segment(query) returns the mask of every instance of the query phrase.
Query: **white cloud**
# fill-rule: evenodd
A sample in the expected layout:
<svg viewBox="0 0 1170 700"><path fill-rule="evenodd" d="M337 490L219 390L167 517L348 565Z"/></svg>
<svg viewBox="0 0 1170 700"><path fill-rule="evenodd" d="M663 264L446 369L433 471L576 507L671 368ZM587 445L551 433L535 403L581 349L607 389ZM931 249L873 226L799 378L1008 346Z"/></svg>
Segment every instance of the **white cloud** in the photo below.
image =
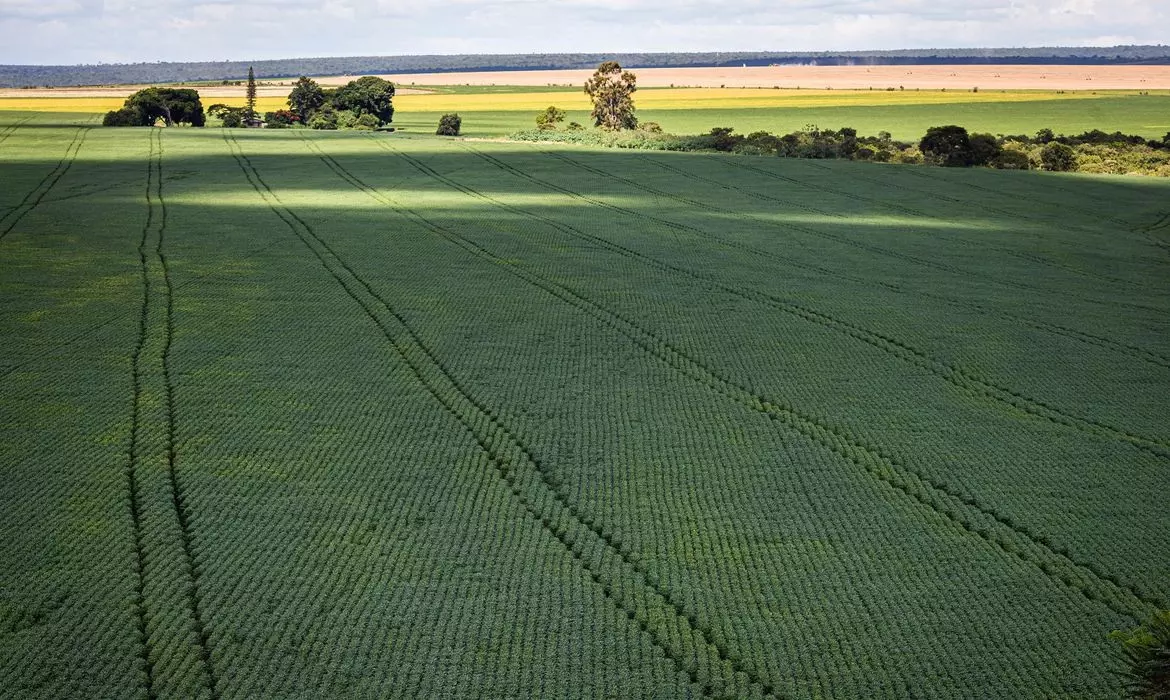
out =
<svg viewBox="0 0 1170 700"><path fill-rule="evenodd" d="M839 0L743 0L734 4L713 0L677 0L669 5L643 0L144 0L0 0L0 63L78 63L104 61L242 60L302 56L483 52L490 53L645 51L837 50L946 47L1074 45L1165 42L1164 27L1170 26L1170 3L1160 0Z"/></svg>

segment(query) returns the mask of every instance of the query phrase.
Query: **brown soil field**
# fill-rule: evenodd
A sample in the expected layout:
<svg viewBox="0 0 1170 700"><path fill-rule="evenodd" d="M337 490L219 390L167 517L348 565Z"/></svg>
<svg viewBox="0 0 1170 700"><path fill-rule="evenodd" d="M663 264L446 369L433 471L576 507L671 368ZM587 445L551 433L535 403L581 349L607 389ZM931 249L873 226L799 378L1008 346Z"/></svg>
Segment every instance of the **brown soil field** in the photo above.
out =
<svg viewBox="0 0 1170 700"><path fill-rule="evenodd" d="M640 87L756 87L858 89L898 87L927 89L1052 90L1170 90L1170 66L1004 65L931 66L792 66L701 68L660 68L636 69ZM593 71L575 70L475 72L471 73L401 74L382 76L400 85L524 85L528 86L583 85ZM352 78L319 78L321 84L342 84Z"/></svg>

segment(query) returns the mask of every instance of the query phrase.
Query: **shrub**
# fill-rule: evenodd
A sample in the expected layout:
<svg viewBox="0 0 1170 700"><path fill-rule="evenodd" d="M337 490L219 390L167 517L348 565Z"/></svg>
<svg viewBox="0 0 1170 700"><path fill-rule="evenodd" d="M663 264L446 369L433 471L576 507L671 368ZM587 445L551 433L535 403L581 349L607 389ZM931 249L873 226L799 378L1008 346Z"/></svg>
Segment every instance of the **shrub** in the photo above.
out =
<svg viewBox="0 0 1170 700"><path fill-rule="evenodd" d="M338 127L338 121L337 112L332 109L329 105L325 105L312 117L308 125L311 128L317 130L336 130Z"/></svg>
<svg viewBox="0 0 1170 700"><path fill-rule="evenodd" d="M374 114L366 113L358 117L352 127L357 130L376 130L380 125L378 118Z"/></svg>
<svg viewBox="0 0 1170 700"><path fill-rule="evenodd" d="M555 130L557 124L565 119L566 112L554 106L549 106L544 111L537 115L535 119L538 129L545 130Z"/></svg>
<svg viewBox="0 0 1170 700"><path fill-rule="evenodd" d="M359 114L351 110L338 110L336 113L336 123L338 129L352 129L356 124L359 117Z"/></svg>
<svg viewBox="0 0 1170 700"><path fill-rule="evenodd" d="M990 162L991 166L997 169L1008 170L1026 170L1030 168L1030 161L1027 154L1019 150L1011 149L1002 149Z"/></svg>
<svg viewBox="0 0 1170 700"><path fill-rule="evenodd" d="M711 148L718 151L729 152L733 151L744 139L744 137L732 134L734 129L729 127L713 127L707 136Z"/></svg>
<svg viewBox="0 0 1170 700"><path fill-rule="evenodd" d="M269 128L286 128L300 122L299 116L295 113L287 109L265 112L264 120Z"/></svg>
<svg viewBox="0 0 1170 700"><path fill-rule="evenodd" d="M227 128L239 128L245 126L245 109L241 107L231 107L221 103L217 103L210 106L207 110L207 114L221 120L221 126Z"/></svg>
<svg viewBox="0 0 1170 700"><path fill-rule="evenodd" d="M969 160L971 165L980 166L989 165L995 158L999 156L1003 149L996 137L990 134L972 134L969 138L969 150L970 156Z"/></svg>
<svg viewBox="0 0 1170 700"><path fill-rule="evenodd" d="M640 130L652 133L663 133L663 130L659 123L652 121L647 121L639 124L637 128Z"/></svg>
<svg viewBox="0 0 1170 700"><path fill-rule="evenodd" d="M1045 145L1040 154L1041 162L1045 170L1059 172L1075 170L1076 162L1076 154L1070 146L1055 141L1051 141Z"/></svg>
<svg viewBox="0 0 1170 700"><path fill-rule="evenodd" d="M893 162L907 164L921 164L925 161L922 153L917 147L910 147L893 155Z"/></svg>
<svg viewBox="0 0 1170 700"><path fill-rule="evenodd" d="M452 113L450 114L445 114L440 118L436 134L448 136L459 136L461 129L461 117L457 114Z"/></svg>
<svg viewBox="0 0 1170 700"><path fill-rule="evenodd" d="M570 131L580 131L584 130L584 126L576 121L568 123L567 128Z"/></svg>
<svg viewBox="0 0 1170 700"><path fill-rule="evenodd" d="M124 107L120 109L111 111L106 114L103 120L103 126L123 127L126 126L143 126L139 112L133 109Z"/></svg>
<svg viewBox="0 0 1170 700"><path fill-rule="evenodd" d="M929 128L919 144L920 151L934 163L947 167L964 167L971 164L972 153L969 135L965 128L955 125L948 125Z"/></svg>

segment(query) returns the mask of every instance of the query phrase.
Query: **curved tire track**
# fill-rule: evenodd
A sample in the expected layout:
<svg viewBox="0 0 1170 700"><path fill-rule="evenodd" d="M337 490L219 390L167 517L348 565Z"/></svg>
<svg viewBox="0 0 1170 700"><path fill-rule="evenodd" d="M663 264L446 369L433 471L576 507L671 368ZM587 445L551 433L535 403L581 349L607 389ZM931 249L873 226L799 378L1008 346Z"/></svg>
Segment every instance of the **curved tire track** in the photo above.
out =
<svg viewBox="0 0 1170 700"><path fill-rule="evenodd" d="M514 433L490 409L475 399L417 334L413 327L324 241L271 190L232 135L225 133L225 140L252 187L294 234L305 244L333 278L377 325L387 341L435 400L466 427L528 514L565 547L614 604L623 610L705 695L742 695L743 680L767 696L778 696L773 684L759 675L712 638L711 634L664 589L654 582L652 574L634 553L613 539L600 524L579 513L551 474ZM696 659L676 648L670 628L693 637L704 654ZM642 590L638 593L628 593L620 578L606 572L615 567ZM321 152L322 160L341 177L343 170ZM647 600L662 617L656 625L647 607ZM399 212L417 217L417 213L404 209ZM377 191L361 187L365 193L377 195Z"/></svg>
<svg viewBox="0 0 1170 700"><path fill-rule="evenodd" d="M761 395L712 368L624 316L587 297L584 292L559 283L498 256L454 232L413 212L407 217L479 258L498 266L602 322L678 372L731 399L788 426L972 534L1041 570L1045 575L1080 592L1085 597L1135 619L1164 604L1158 598L1124 582L1090 562L1077 560L1067 548L1052 544L1047 536L1037 535L968 495L867 445L847 430L827 424L780 399ZM400 214L410 210L362 181L329 156L322 154L336 174ZM472 196L493 200L436 173L425 164L412 162L416 169ZM511 212L526 213L517 207L501 205ZM416 160L402 152L396 153L410 162ZM544 222L546 217L532 216Z"/></svg>

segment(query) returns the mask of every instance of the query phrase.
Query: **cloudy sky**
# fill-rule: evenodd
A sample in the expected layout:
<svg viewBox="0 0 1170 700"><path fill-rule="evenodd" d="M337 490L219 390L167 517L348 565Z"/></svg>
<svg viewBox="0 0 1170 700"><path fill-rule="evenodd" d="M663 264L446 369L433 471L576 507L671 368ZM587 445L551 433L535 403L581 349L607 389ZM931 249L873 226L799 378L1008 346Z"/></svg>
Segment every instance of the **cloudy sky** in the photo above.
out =
<svg viewBox="0 0 1170 700"><path fill-rule="evenodd" d="M766 50L842 50L944 47L1148 44L1165 43L1170 35L1170 0L739 0L425 0L0 0L0 63L68 64L110 62L213 60L249 60L308 56L481 53Z"/></svg>

